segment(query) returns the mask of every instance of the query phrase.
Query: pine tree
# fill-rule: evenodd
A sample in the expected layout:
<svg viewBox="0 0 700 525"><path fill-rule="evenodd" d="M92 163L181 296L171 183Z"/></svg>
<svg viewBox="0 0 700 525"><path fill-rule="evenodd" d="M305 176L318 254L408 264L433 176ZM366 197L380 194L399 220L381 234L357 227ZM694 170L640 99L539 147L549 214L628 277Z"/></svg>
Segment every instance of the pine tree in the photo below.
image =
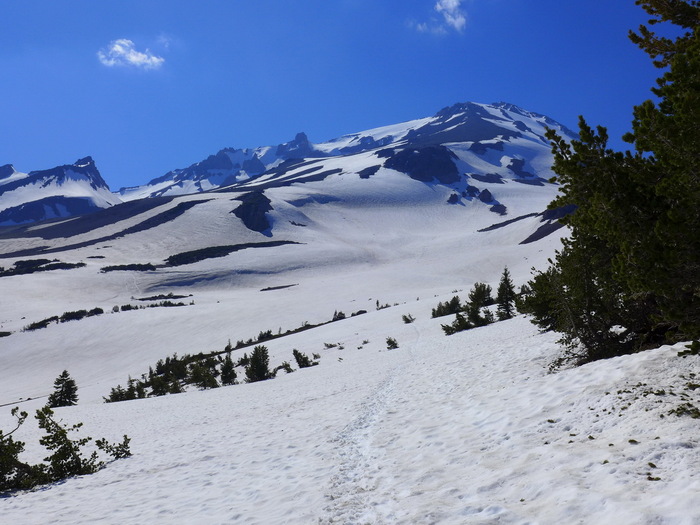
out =
<svg viewBox="0 0 700 525"><path fill-rule="evenodd" d="M78 399L77 390L77 386L75 382L70 376L68 372L65 369L54 382L54 392L48 396L48 406L52 408L58 407L71 406L77 404Z"/></svg>
<svg viewBox="0 0 700 525"><path fill-rule="evenodd" d="M509 271L507 267L505 267L497 290L497 296L496 300L497 304L497 315L499 320L511 319L515 313L515 303L516 295L513 283L511 279Z"/></svg>
<svg viewBox="0 0 700 525"><path fill-rule="evenodd" d="M480 308L494 304L494 301L492 297L492 290L491 286L477 281L469 293L469 300L468 302Z"/></svg>
<svg viewBox="0 0 700 525"><path fill-rule="evenodd" d="M221 366L221 383L224 385L232 385L236 383L237 374L236 373L233 361L232 361L230 353L227 353Z"/></svg>
<svg viewBox="0 0 700 525"><path fill-rule="evenodd" d="M259 345L254 347L253 351L250 356L248 364L245 369L246 378L246 382L250 383L269 379L273 377L271 372L269 369L269 359L267 346Z"/></svg>
<svg viewBox="0 0 700 525"><path fill-rule="evenodd" d="M492 291L491 286L477 281L469 293L469 300L463 308L466 313L466 322L462 322L458 317L453 325L454 328L459 327L463 329L485 326L493 322L493 314L484 308L495 303L491 295Z"/></svg>
<svg viewBox="0 0 700 525"><path fill-rule="evenodd" d="M555 180L560 183L560 195L551 206L574 205L577 212L561 220L571 228L571 236L565 240L550 269L531 283L533 294L524 301L536 306L540 319L564 334L562 341L572 348L583 347L583 361L615 355L668 342L700 337L700 215L697 211L700 200L700 126L700 4L696 0L636 0L651 17L649 26L669 21L686 31L675 40L659 36L644 25L629 35L665 71L652 90L660 102L647 101L635 107L632 131L623 138L634 146L635 152L617 152L607 148L608 136L604 127L591 128L581 116L579 123L580 137L569 144L550 130L547 135L553 144ZM546 300L536 297L544 289Z"/></svg>
<svg viewBox="0 0 700 525"><path fill-rule="evenodd" d="M204 389L216 388L220 386L217 381L211 370L208 366L198 363L194 363L191 365L189 381L198 387Z"/></svg>

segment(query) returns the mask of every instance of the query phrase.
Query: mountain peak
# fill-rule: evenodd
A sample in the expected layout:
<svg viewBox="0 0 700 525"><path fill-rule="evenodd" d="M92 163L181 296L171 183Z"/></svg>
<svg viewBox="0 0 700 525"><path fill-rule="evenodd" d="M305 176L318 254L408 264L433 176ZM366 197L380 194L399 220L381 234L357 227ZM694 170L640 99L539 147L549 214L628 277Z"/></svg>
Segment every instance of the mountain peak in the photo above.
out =
<svg viewBox="0 0 700 525"><path fill-rule="evenodd" d="M311 156L315 156L313 147L307 136L304 132L299 132L291 142L278 145L276 152L277 156L287 159L294 158L303 158Z"/></svg>
<svg viewBox="0 0 700 525"><path fill-rule="evenodd" d="M14 166L10 164L8 164L0 166L0 180L7 178L13 175L16 171L14 168Z"/></svg>
<svg viewBox="0 0 700 525"><path fill-rule="evenodd" d="M74 164L74 166L78 167L83 168L95 167L95 163L92 157L91 156L87 156L85 157L77 160Z"/></svg>

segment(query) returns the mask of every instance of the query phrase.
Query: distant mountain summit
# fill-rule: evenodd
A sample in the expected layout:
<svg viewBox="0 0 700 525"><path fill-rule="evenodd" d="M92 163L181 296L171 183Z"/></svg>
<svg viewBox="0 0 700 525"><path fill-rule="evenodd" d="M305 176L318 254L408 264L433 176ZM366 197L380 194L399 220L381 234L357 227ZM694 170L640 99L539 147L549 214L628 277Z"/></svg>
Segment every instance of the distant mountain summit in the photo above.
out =
<svg viewBox="0 0 700 525"><path fill-rule="evenodd" d="M547 116L528 111L509 103L480 104L468 102L453 105L442 109L435 116L346 135L321 143L312 143L305 133L298 133L292 141L274 146L266 146L249 149L224 149L204 160L183 169L173 170L143 186L119 189L121 199L130 200L147 197L181 195L202 192L222 187L248 186L259 177L279 180L284 172L290 172L290 161L296 161L350 156L373 150L387 149L382 155L384 165L400 171L409 169L408 163L415 167L410 170L421 179L429 178L429 172L435 167L438 179L456 182L457 175L445 177L445 171L463 170L483 177L502 177L534 182L538 179L537 170L530 164L534 157L547 156L551 165L550 146L544 134L547 127L556 128L563 136L574 137L575 133ZM457 168L459 157L455 150L467 150L482 156L488 162L493 161L494 152L503 152L502 158L508 158L504 166L497 162L492 171L481 173L483 165L481 161ZM408 148L415 148L413 152L402 152ZM447 155L447 149L455 155Z"/></svg>
<svg viewBox="0 0 700 525"><path fill-rule="evenodd" d="M140 186L124 188L112 194L89 156L73 164L27 174L18 173L10 164L0 167L0 225L10 225L90 213L122 202L155 197L169 197L221 190L240 192L263 191L269 188L322 181L331 176L356 176L367 180L382 169L402 173L419 182L443 185L451 190L450 205L475 199L490 206L491 211L506 215L508 204L503 202L496 185L508 180L533 186L544 185L551 175L552 154L545 133L547 128L555 128L563 137L574 138L574 133L549 117L506 103L483 104L467 102L445 107L433 116L350 134L320 143L312 143L305 133L298 133L293 140L282 144L243 149L225 148L203 160L184 168L173 170Z"/></svg>
<svg viewBox="0 0 700 525"><path fill-rule="evenodd" d="M89 213L120 203L120 199L112 193L100 174L92 158L88 156L78 160L73 164L60 166L55 168L27 173L17 172L11 164L0 167L0 225L12 225L58 218L62 218Z"/></svg>

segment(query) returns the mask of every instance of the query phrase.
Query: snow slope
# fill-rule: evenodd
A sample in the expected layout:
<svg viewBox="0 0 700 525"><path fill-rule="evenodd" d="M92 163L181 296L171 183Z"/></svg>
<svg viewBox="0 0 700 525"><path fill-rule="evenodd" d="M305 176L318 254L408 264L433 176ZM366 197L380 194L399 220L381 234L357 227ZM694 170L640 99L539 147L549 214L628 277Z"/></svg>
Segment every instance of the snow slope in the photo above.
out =
<svg viewBox="0 0 700 525"><path fill-rule="evenodd" d="M0 429L13 428L12 406L31 412L42 405L60 371L67 369L79 386L79 405L55 410L66 423L84 422L83 434L116 441L129 434L133 457L112 463L99 473L0 499L0 522L18 524L402 523L407 524L590 523L690 525L700 523L700 455L696 419L671 413L685 401L699 407L698 356L679 357L680 344L551 374L547 368L561 353L554 334L541 334L522 317L446 337L440 327L452 318L430 319L432 307L458 293L464 300L477 280L495 287L506 264L517 286L527 281L532 267L543 268L560 244L563 229L523 245L546 222L540 214L556 192L556 185L516 182L535 169L538 156L501 158L498 149L460 145L452 150L461 166L477 166L470 176L455 183L425 181L383 164L364 179L359 173L392 157L393 167L405 162L398 148L387 158L372 149L335 158L318 158L242 182L240 187L192 195L135 200L89 216L3 230L0 235L0 266L12 268L17 261L42 258L85 264L84 268L0 276L0 332L12 332L0 340ZM271 368L293 360L292 349L320 356L320 364L268 381L104 405L111 388L143 373L167 356L222 350L228 342L329 321L340 310L348 318L268 341ZM186 306L113 312L113 307L168 293L183 295ZM165 264L169 256L192 250L235 245L244 247L223 256L175 266ZM24 332L28 324L66 312L97 307L105 314ZM24 461L39 461L47 454L38 446L39 430L30 420L16 433L27 445ZM455 113L486 110L495 120L511 107L468 107L441 114L437 133L450 135ZM156 270L101 272L106 265L153 264ZM492 200L467 193L448 203L454 193L473 183ZM515 128L512 144L536 141L535 134ZM324 176L300 182L315 167L317 162ZM508 207L506 217L490 210L496 201ZM386 337L396 338L400 348L387 351ZM406 325L401 316L410 314L417 320ZM233 351L234 360L251 349Z"/></svg>
<svg viewBox="0 0 700 525"><path fill-rule="evenodd" d="M277 356L291 346L322 352L321 365L261 383L106 405L87 403L56 411L67 422L84 421L86 432L116 440L125 432L132 438L133 458L117 461L99 473L0 501L3 519L10 523L407 523L697 523L700 516L696 424L690 418L660 418L670 407L615 394L643 381L649 388L668 387L688 365L670 347L550 375L545 367L558 351L551 335L540 335L521 318L445 338L437 320L429 320L417 302L340 322L314 334L270 345ZM407 310L419 316L414 325L399 325L397 316ZM382 339L389 332L399 340L401 348L387 352ZM343 342L345 349L321 350L323 340ZM21 438L36 440L36 429L27 429Z"/></svg>

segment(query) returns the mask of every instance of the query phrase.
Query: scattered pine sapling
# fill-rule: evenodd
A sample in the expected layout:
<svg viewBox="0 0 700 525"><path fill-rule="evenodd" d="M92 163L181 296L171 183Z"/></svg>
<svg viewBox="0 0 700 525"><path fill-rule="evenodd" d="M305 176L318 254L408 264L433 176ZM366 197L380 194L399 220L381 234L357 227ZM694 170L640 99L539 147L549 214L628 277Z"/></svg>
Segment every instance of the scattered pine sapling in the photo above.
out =
<svg viewBox="0 0 700 525"><path fill-rule="evenodd" d="M291 373L295 371L294 370L291 366L289 362L285 361L284 361L272 371L272 375L274 378L279 370L283 370L287 373Z"/></svg>
<svg viewBox="0 0 700 525"><path fill-rule="evenodd" d="M414 322L415 320L415 318L410 314L406 314L408 315L402 315L402 319L405 324L410 324Z"/></svg>
<svg viewBox="0 0 700 525"><path fill-rule="evenodd" d="M396 339L392 337L387 337L386 342L388 351L389 350L398 349L399 347L398 343Z"/></svg>
<svg viewBox="0 0 700 525"><path fill-rule="evenodd" d="M318 361L313 361L305 354L301 352L296 349L293 349L293 355L296 361L299 368L304 368L313 366L318 365Z"/></svg>

